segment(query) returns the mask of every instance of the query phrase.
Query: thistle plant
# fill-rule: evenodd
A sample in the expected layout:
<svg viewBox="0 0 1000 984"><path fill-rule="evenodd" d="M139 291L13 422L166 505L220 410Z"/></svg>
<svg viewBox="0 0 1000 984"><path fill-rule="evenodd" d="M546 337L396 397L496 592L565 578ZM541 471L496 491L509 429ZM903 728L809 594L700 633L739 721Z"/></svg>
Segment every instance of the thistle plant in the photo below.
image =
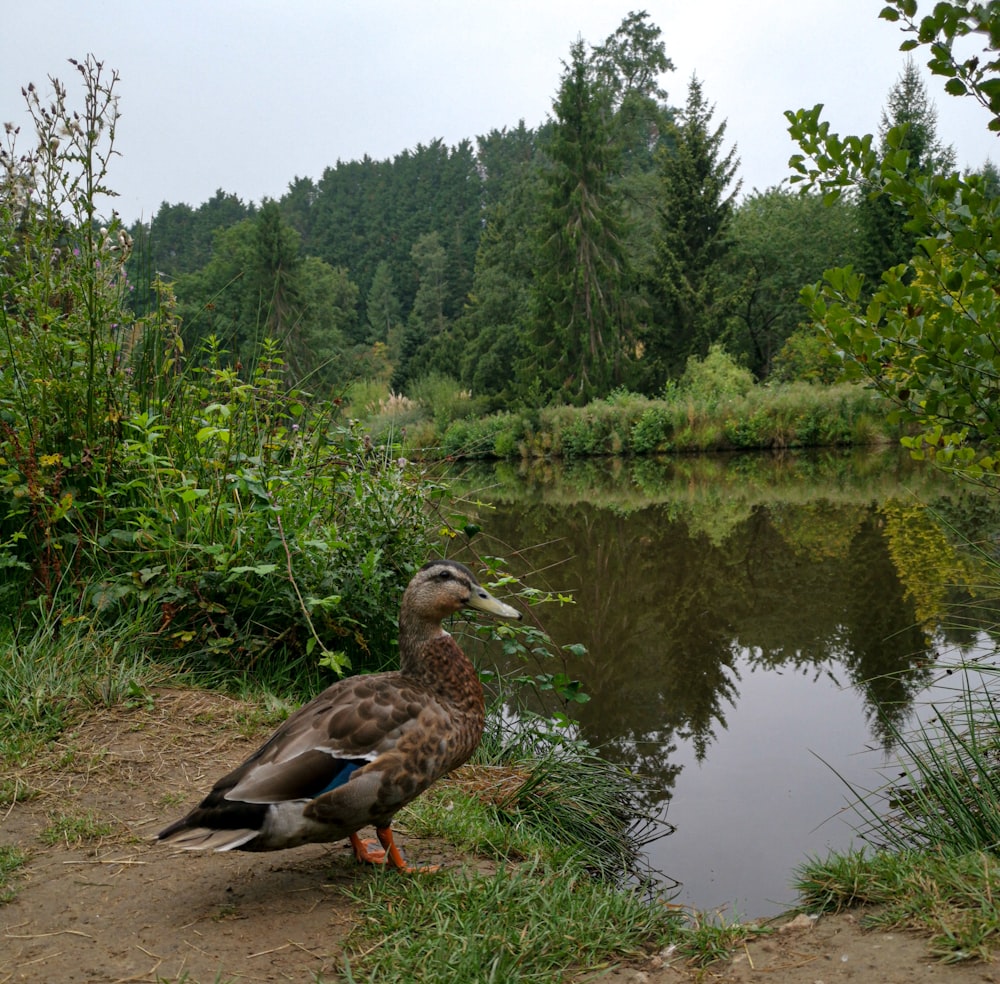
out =
<svg viewBox="0 0 1000 984"><path fill-rule="evenodd" d="M7 546L21 542L17 554L29 565L40 590L50 595L63 577L71 546L65 521L72 512L87 512L88 491L111 468L130 389L121 355L130 322L124 266L132 243L115 212L102 219L99 208L114 196L105 179L113 156L117 118L116 73L106 73L102 64L91 58L71 62L83 83L83 107L72 108L66 86L52 77L50 102L31 84L22 90L33 131L27 151L20 151L20 128L6 123L4 144L0 151L0 288L0 450L5 468L0 487L7 506L2 528Z"/></svg>

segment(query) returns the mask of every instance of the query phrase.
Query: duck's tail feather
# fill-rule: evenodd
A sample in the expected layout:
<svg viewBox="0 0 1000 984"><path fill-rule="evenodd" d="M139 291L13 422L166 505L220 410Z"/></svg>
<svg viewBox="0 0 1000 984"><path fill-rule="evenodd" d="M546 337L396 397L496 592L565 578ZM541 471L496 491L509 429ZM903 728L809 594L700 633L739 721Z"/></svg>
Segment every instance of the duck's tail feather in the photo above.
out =
<svg viewBox="0 0 1000 984"><path fill-rule="evenodd" d="M260 831L256 829L216 829L194 826L174 829L168 828L157 837L159 841L184 850L210 850L219 852L241 848L259 835Z"/></svg>

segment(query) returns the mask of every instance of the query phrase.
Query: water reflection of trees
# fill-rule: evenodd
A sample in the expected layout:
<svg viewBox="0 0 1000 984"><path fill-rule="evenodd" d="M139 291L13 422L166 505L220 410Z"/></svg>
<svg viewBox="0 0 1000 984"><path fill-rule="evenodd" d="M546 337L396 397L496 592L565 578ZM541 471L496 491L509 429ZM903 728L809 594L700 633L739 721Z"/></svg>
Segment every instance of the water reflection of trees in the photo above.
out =
<svg viewBox="0 0 1000 984"><path fill-rule="evenodd" d="M623 514L583 502L561 505L500 505L486 520L488 534L505 544L536 545L519 560L505 547L498 550L522 573L535 570L531 583L573 592L577 604L540 613L545 626L558 643L584 642L589 652L569 668L594 698L574 710L582 734L610 756L653 778L667 796L677 777L677 743L690 742L699 758L704 755L739 696L738 657L752 669L795 668L803 672L830 673L859 690L875 738L883 742L906 714L915 693L927 682L930 645L892 562L876 505L760 505L716 536L711 522L692 523L675 505L661 504Z"/></svg>

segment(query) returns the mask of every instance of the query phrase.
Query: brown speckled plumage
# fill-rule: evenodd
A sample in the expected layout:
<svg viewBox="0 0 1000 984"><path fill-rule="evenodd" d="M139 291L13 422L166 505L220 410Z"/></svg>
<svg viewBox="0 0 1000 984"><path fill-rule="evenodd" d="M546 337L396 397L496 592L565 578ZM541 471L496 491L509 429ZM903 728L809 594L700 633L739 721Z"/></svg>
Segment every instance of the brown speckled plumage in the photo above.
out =
<svg viewBox="0 0 1000 984"><path fill-rule="evenodd" d="M483 694L474 667L440 622L464 606L518 619L520 614L489 595L465 566L451 561L432 561L417 572L404 593L399 620L400 670L350 678L335 683L287 719L274 735L243 764L219 780L198 807L157 835L159 840L187 849L267 851L349 837L360 860L382 861L383 851L372 851L355 836L359 829L373 824L390 863L406 867L393 843L390 825L393 815L442 776L467 760L480 741L484 724Z"/></svg>

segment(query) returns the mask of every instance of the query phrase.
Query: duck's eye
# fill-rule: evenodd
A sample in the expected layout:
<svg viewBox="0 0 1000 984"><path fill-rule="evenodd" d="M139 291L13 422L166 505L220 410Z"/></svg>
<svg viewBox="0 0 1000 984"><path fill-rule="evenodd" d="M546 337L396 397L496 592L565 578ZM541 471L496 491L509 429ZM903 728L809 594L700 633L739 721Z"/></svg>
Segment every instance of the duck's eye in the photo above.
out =
<svg viewBox="0 0 1000 984"><path fill-rule="evenodd" d="M452 575L450 571L446 569L442 569L437 575L439 579L443 581L451 579Z"/></svg>

